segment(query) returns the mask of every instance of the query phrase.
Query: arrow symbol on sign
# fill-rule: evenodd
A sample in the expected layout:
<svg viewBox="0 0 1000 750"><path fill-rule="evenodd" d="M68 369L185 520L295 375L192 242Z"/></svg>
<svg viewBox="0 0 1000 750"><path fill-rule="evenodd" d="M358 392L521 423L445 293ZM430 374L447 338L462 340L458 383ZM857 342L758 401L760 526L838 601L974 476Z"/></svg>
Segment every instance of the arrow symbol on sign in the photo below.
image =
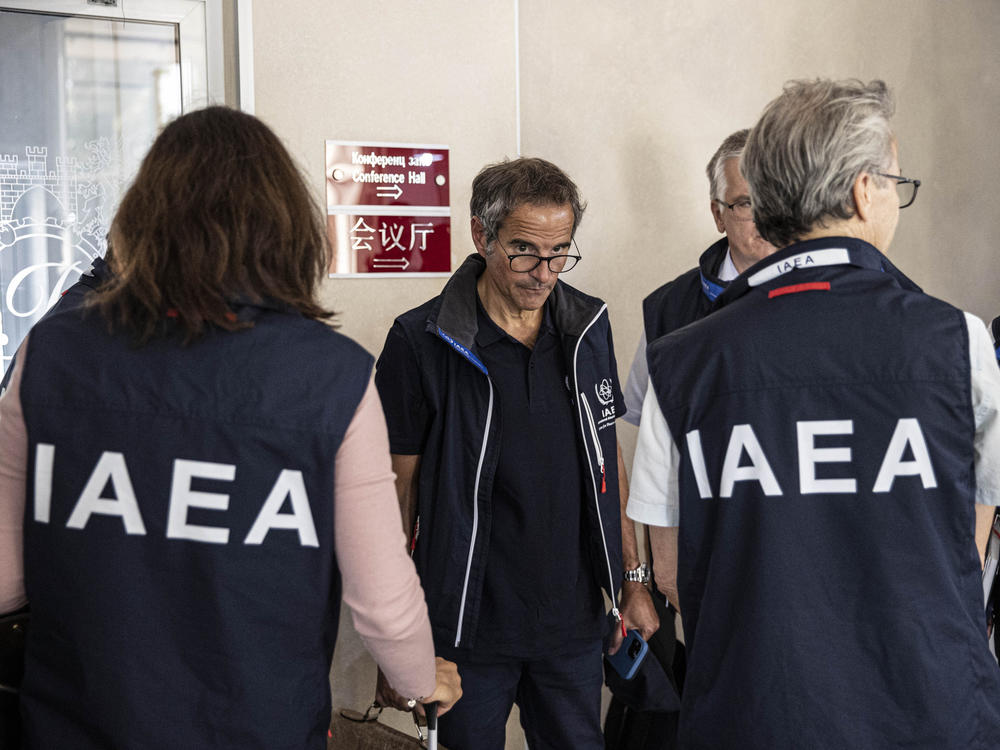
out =
<svg viewBox="0 0 1000 750"><path fill-rule="evenodd" d="M402 271L406 270L410 264L406 258L386 259L377 258L373 260L373 264L378 268L397 268Z"/></svg>
<svg viewBox="0 0 1000 750"><path fill-rule="evenodd" d="M388 197L397 200L402 195L403 191L397 183L390 186L377 186L376 191L377 197L385 198Z"/></svg>

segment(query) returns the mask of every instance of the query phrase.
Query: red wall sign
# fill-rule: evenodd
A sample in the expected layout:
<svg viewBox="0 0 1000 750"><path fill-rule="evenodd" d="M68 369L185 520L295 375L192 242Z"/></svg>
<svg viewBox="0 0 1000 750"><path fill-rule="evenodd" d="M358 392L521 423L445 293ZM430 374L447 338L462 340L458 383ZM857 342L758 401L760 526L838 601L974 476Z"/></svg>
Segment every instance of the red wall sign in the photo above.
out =
<svg viewBox="0 0 1000 750"><path fill-rule="evenodd" d="M451 273L451 259L448 147L436 145L326 141L326 168L328 231L333 252L330 275Z"/></svg>

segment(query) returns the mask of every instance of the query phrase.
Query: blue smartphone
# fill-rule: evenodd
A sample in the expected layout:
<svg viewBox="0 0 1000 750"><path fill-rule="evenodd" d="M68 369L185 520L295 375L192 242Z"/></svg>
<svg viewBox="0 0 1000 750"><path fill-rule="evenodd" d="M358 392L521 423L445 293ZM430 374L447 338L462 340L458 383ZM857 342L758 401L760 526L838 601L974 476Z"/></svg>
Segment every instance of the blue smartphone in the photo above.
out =
<svg viewBox="0 0 1000 750"><path fill-rule="evenodd" d="M606 657L610 664L623 679L628 680L633 678L642 662L648 652L648 645L637 630L630 630L619 649L615 654Z"/></svg>

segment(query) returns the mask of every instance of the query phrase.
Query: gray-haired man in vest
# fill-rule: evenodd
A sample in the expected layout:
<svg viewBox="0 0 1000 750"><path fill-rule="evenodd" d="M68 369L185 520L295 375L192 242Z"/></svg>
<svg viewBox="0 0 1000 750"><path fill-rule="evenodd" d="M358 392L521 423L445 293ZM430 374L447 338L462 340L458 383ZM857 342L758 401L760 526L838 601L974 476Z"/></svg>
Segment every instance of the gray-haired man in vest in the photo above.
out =
<svg viewBox="0 0 1000 750"><path fill-rule="evenodd" d="M882 254L890 247L901 209L913 203L920 182L902 175L891 119L894 99L882 81L801 81L789 83L751 131L740 166L749 185L757 230L780 249L729 284L712 315L649 345L650 376L633 471L629 515L649 525L665 588L673 558L689 656L679 729L680 746L742 749L900 747L934 750L988 750L1000 746L1000 672L987 649L981 563L993 507L1000 504L1000 372L983 321L924 293Z"/></svg>

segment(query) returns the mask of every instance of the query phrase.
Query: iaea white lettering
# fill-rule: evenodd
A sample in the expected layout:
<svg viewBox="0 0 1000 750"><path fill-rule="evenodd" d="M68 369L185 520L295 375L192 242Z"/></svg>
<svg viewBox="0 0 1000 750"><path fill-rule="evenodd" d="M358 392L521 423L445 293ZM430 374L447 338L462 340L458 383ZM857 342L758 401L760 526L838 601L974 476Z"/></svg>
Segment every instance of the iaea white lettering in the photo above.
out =
<svg viewBox="0 0 1000 750"><path fill-rule="evenodd" d="M887 492L891 490L895 477L900 476L919 476L924 489L936 488L937 484L926 443L918 420L911 418L899 420L886 452L873 489L875 493ZM914 457L913 461L904 461L903 456L908 445Z"/></svg>
<svg viewBox="0 0 1000 750"><path fill-rule="evenodd" d="M815 260L809 255L802 256L796 256L777 263L777 267L780 273L785 273L794 269L811 265L815 265Z"/></svg>
<svg viewBox="0 0 1000 750"><path fill-rule="evenodd" d="M318 540L301 472L285 469L279 476L246 538L244 543L250 545L260 545L270 529L293 529L298 531L301 546L319 547ZM292 510L291 514L282 514L280 511L286 497L290 499Z"/></svg>
<svg viewBox="0 0 1000 750"><path fill-rule="evenodd" d="M751 425L741 424L733 427L725 456L720 483L720 497L732 497L734 486L737 481L757 481L767 496L781 495L782 491ZM741 466L740 461L745 451L751 463L746 466Z"/></svg>
<svg viewBox="0 0 1000 750"><path fill-rule="evenodd" d="M68 528L84 529L92 514L121 516L127 535L145 535L145 528L123 454L118 452L104 452L93 470L67 523ZM109 481L115 494L115 498L102 498L101 494ZM44 491L51 496L51 484ZM49 478L51 483L51 472Z"/></svg>
<svg viewBox="0 0 1000 750"><path fill-rule="evenodd" d="M750 276L747 280L748 285L752 287L760 285L796 269L817 266L826 266L846 264L850 262L849 252L844 248L828 248L798 254L773 262Z"/></svg>
<svg viewBox="0 0 1000 750"><path fill-rule="evenodd" d="M191 485L193 478L231 483L235 479L236 465L179 459L174 461L167 514L166 538L225 545L229 539L229 529L222 526L195 525L188 522L188 510L193 507L222 512L229 509L229 494L192 490ZM67 521L67 528L85 529L92 515L120 516L126 533L145 536L146 530L123 453L106 451L102 453ZM271 529L296 530L301 546L318 547L319 543L302 472L285 468L279 474L244 541L248 545L261 545ZM40 442L35 448L34 521L46 524L50 522L55 446ZM101 497L104 489L110 483L114 498ZM286 498L290 500L291 512L281 513Z"/></svg>
<svg viewBox="0 0 1000 750"><path fill-rule="evenodd" d="M174 464L166 534L167 538L186 539L209 543L224 544L228 542L229 530L224 528L187 524L187 512L189 507L195 507L216 510L227 510L230 496L224 494L191 490L191 481L194 477L230 482L234 480L236 469L235 465L179 459L175 459Z"/></svg>
<svg viewBox="0 0 1000 750"><path fill-rule="evenodd" d="M34 495L34 520L48 524L50 518L51 502L51 493L54 446L50 444L39 443L36 447L36 453Z"/></svg>
<svg viewBox="0 0 1000 750"><path fill-rule="evenodd" d="M801 494L835 493L857 494L857 481L852 478L820 479L816 477L816 463L851 463L851 449L846 447L816 448L814 438L818 435L853 435L853 420L820 420L818 421L801 421L796 423L798 442L800 488Z"/></svg>
<svg viewBox="0 0 1000 750"><path fill-rule="evenodd" d="M693 430L687 433L686 438L692 467L694 471L699 494L702 499L709 499L713 497L711 487L709 483L704 456L701 445L700 430Z"/></svg>
<svg viewBox="0 0 1000 750"><path fill-rule="evenodd" d="M852 464L852 450L847 446L819 448L814 444L817 435L852 435L855 427L852 420L807 420L796 422L799 486L801 494L857 494L857 479L852 477L816 478L816 465L820 463ZM873 493L890 492L896 477L919 476L923 489L937 488L936 477L926 441L918 420L913 418L900 418L882 460L872 488ZM751 424L740 424L732 426L721 472L719 495L723 498L732 497L736 481L756 481L766 496L784 494ZM686 434L687 452L701 499L714 498L710 484L700 430L691 430ZM909 449L913 460L903 460ZM742 466L744 453L750 462Z"/></svg>

